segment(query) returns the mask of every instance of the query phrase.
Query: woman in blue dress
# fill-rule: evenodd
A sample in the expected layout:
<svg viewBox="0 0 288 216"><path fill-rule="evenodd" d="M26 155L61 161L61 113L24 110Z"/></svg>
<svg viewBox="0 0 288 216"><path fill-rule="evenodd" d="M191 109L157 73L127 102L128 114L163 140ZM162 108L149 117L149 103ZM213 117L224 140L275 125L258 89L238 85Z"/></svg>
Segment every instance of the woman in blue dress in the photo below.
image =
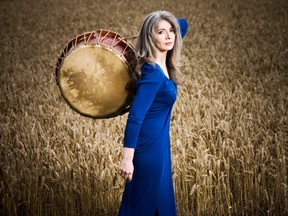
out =
<svg viewBox="0 0 288 216"><path fill-rule="evenodd" d="M178 80L176 75L178 70L178 61L182 42L182 38L186 33L188 26L185 19L177 19L170 13L166 11L157 11L150 14L145 18L141 28L135 48L137 58L137 63L131 79L127 86L131 89L135 89L135 96L128 117L124 135L124 139L123 158L120 164L119 173L126 181L125 187L118 216L176 216L176 208L172 178L170 144L170 121L172 108L176 98Z"/></svg>

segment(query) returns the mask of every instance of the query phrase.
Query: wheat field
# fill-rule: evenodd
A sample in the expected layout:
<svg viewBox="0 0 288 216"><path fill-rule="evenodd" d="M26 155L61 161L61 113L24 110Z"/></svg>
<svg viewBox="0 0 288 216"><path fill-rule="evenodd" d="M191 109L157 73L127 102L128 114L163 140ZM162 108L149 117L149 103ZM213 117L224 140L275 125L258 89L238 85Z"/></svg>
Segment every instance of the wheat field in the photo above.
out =
<svg viewBox="0 0 288 216"><path fill-rule="evenodd" d="M178 216L235 215L288 215L287 125L288 85L288 2L284 0L193 0L163 1L151 0L142 1L116 0L105 1L93 0L0 0L1 18L0 87L0 215L92 215L109 216L117 215L124 183L116 173L121 157L123 135L127 114L107 119L93 119L82 116L70 108L63 99L55 80L55 70L57 59L68 42L79 34L103 28L112 30L127 38L137 35L141 23L146 14L156 10L168 10L178 17L185 17L189 24L189 30L183 42L181 83L171 122L171 138L173 177L178 212Z"/></svg>

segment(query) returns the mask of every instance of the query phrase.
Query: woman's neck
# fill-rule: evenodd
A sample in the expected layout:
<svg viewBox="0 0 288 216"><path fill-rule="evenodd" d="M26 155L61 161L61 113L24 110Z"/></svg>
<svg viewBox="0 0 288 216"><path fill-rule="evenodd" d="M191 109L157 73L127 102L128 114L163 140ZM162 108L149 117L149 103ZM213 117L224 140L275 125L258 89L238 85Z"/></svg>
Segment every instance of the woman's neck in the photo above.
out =
<svg viewBox="0 0 288 216"><path fill-rule="evenodd" d="M159 52L161 53L157 53L156 58L155 57L154 62L158 64L161 68L164 73L169 80L170 78L169 73L167 69L166 62L167 52Z"/></svg>
<svg viewBox="0 0 288 216"><path fill-rule="evenodd" d="M158 52L156 55L155 60L154 58L155 63L156 63L162 67L163 69L163 67L166 68L166 62L167 52Z"/></svg>

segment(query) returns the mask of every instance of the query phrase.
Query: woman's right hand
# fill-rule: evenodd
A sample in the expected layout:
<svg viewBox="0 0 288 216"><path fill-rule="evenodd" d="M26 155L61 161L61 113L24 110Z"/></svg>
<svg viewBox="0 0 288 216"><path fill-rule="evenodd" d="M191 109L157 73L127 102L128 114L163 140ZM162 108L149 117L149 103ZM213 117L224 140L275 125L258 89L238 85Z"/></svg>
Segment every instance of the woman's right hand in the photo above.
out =
<svg viewBox="0 0 288 216"><path fill-rule="evenodd" d="M130 182L132 179L134 168L133 163L131 158L123 158L122 162L120 164L119 170L119 174L122 176L125 181Z"/></svg>
<svg viewBox="0 0 288 216"><path fill-rule="evenodd" d="M134 169L133 161L134 153L135 150L132 148L124 147L123 150L123 158L121 163L120 164L119 170L118 173L123 177L125 181L129 181L128 182L132 180L133 173Z"/></svg>

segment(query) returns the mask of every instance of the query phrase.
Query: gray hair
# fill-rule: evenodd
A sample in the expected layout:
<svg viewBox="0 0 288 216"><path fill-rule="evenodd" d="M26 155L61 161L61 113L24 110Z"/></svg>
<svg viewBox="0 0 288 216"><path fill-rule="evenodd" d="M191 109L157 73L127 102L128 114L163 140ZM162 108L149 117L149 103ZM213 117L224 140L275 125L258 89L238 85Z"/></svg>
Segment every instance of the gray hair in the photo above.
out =
<svg viewBox="0 0 288 216"><path fill-rule="evenodd" d="M143 22L138 38L135 49L137 59L139 64L141 65L145 62L152 63L152 59L156 57L156 53L157 49L155 45L155 40L156 28L158 24L161 20L165 20L170 23L175 32L175 39L174 46L172 50L168 51L167 58L167 63L168 71L171 73L178 71L178 60L180 55L182 40L180 32L180 28L178 24L177 20L170 12L164 11L155 11L146 16ZM172 79L174 76L171 74L168 75L172 75Z"/></svg>
<svg viewBox="0 0 288 216"><path fill-rule="evenodd" d="M137 77L141 76L140 68L145 62L154 64L153 60L156 56L157 48L155 44L155 39L156 29L158 24L161 20L165 20L170 23L175 33L175 39L173 48L167 52L167 56L166 61L167 69L170 77L175 83L179 84L179 81L175 74L179 71L179 60L182 44L182 39L178 22L176 18L170 12L164 11L156 11L147 15L142 24L138 37L135 48L136 58L136 63L132 72L132 77L127 86L129 90L132 85L132 91L137 79Z"/></svg>

